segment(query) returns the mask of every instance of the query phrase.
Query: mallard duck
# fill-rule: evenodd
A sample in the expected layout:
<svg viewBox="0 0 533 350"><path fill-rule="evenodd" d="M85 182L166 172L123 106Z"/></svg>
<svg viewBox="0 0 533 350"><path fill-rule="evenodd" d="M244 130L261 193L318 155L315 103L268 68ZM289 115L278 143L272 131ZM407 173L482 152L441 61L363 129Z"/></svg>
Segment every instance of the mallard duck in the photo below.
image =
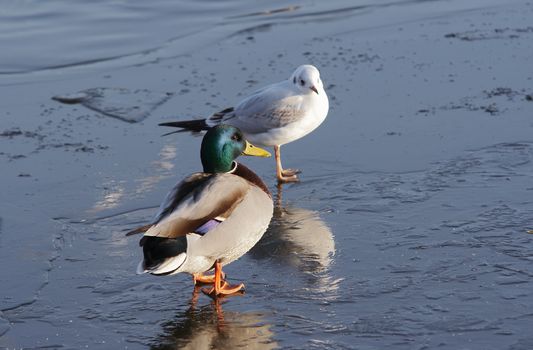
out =
<svg viewBox="0 0 533 350"><path fill-rule="evenodd" d="M207 132L202 141L201 150L202 172L192 174L179 183L169 192L151 223L131 231L127 235L144 231L140 244L143 249L144 258L138 266L137 272L158 275L170 275L183 272L191 274L195 284L212 283L213 287L203 292L213 297L236 293L244 288L244 284L232 285L226 282L222 267L241 257L257 243L267 229L273 213L273 204L272 197L266 185L252 170L235 161L238 156L245 155L268 157L270 153L249 143L238 128L227 125L218 125ZM206 276L202 274L214 268L214 275Z"/></svg>
<svg viewBox="0 0 533 350"><path fill-rule="evenodd" d="M170 122L161 123L158 125L177 127L187 130L196 131L206 130L222 123L232 125L241 129L247 139L253 143L274 148L276 163L276 176L279 183L299 181L297 175L300 171L296 169L282 169L280 147L306 135L318 127L326 118L329 108L328 98L323 86L318 69L311 65L302 65L297 68L288 79L265 87L255 92L243 100L234 108L227 108L204 119Z"/></svg>

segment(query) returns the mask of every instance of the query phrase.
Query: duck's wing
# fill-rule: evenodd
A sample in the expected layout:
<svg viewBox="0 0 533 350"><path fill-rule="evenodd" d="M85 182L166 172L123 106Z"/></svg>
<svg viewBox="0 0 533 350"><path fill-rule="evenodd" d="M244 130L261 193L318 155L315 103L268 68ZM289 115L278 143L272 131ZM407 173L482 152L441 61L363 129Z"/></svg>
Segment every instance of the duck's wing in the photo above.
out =
<svg viewBox="0 0 533 350"><path fill-rule="evenodd" d="M184 198L192 193L196 189L202 187L203 183L208 180L210 174L200 173L194 173L177 184L167 195L165 199L161 204L158 211L150 223L142 226L137 227L127 232L125 236L130 236L136 234L146 232L165 217L169 215Z"/></svg>
<svg viewBox="0 0 533 350"><path fill-rule="evenodd" d="M188 196L195 191L201 189L211 176L211 174L203 173L196 173L189 176L178 183L169 191L160 206L158 212L154 216L151 226L156 224L173 212L180 203Z"/></svg>
<svg viewBox="0 0 533 350"><path fill-rule="evenodd" d="M243 199L250 187L247 181L237 176L229 174L210 174L198 173L187 178L178 184L167 196L155 218L152 226L146 231L145 236L149 236L165 238L174 238L186 235L199 229L211 220L223 220L230 215L235 208Z"/></svg>

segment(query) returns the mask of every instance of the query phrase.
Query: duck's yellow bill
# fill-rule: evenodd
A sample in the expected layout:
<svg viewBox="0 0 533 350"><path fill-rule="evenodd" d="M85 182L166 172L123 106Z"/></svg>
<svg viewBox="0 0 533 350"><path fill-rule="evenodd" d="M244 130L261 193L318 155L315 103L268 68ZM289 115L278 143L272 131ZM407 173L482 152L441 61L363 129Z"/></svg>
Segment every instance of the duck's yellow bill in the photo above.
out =
<svg viewBox="0 0 533 350"><path fill-rule="evenodd" d="M244 151L241 153L244 155L252 156L265 157L270 157L271 155L269 152L261 148L257 147L253 145L247 141L245 141L246 143L246 147Z"/></svg>

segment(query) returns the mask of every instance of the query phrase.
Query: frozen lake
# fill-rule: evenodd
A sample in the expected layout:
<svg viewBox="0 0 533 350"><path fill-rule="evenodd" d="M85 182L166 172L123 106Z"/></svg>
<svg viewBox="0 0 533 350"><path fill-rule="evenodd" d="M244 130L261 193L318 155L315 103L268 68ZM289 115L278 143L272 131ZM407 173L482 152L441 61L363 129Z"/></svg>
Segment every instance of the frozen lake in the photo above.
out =
<svg viewBox="0 0 533 350"><path fill-rule="evenodd" d="M275 1L268 4L257 1L12 1L4 3L0 12L0 182L0 349L237 349L533 349L533 289L533 223L533 3L524 0L446 1ZM194 296L190 276L158 277L134 274L141 255L137 237L124 237L125 231L149 220L166 193L181 178L200 169L199 148L201 138L184 133L161 137L167 130L156 125L160 122L205 115L232 105L262 85L287 78L296 66L307 62L319 67L332 108L320 129L283 149L285 166L302 169L301 183L276 187L273 159L239 159L266 180L276 198L277 209L268 232L252 251L225 269L231 281L245 281L246 294L214 303L203 295ZM83 104L61 104L53 96L84 97Z"/></svg>

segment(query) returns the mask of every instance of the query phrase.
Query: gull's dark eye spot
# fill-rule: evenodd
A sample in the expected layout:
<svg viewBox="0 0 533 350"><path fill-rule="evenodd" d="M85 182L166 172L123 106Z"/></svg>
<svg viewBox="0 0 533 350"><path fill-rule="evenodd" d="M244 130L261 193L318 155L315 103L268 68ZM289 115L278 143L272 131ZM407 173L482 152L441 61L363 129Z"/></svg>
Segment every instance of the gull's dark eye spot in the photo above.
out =
<svg viewBox="0 0 533 350"><path fill-rule="evenodd" d="M302 78L300 81L300 85L303 86L305 85L305 82Z"/></svg>

